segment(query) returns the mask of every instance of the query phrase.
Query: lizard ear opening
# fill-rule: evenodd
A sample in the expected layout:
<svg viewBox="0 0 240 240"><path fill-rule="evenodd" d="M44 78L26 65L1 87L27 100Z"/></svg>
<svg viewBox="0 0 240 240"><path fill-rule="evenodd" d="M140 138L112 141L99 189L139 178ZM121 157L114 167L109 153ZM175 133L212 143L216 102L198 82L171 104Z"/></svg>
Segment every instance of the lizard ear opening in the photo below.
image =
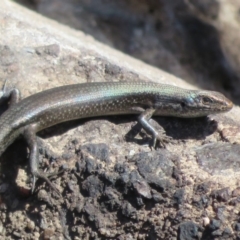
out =
<svg viewBox="0 0 240 240"><path fill-rule="evenodd" d="M181 107L184 108L185 108L186 104L183 102L181 102Z"/></svg>

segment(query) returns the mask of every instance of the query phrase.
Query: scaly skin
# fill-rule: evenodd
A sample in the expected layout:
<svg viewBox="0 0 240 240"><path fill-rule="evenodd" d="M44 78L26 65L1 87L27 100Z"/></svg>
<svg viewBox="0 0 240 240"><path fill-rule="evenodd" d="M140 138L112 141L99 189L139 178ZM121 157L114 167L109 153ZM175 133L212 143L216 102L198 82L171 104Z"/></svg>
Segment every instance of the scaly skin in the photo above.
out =
<svg viewBox="0 0 240 240"><path fill-rule="evenodd" d="M218 92L184 89L170 85L145 82L101 82L97 83L87 83L64 86L47 90L28 97L18 103L18 91L15 89L11 92L6 93L1 91L0 95L4 98L12 95L12 104L8 110L0 117L0 155L4 152L9 145L21 134L25 136L30 146L30 163L32 174L36 177L42 177L53 187L45 175L39 172L38 168L37 143L35 133L50 126L63 122L75 119L98 116L125 114L139 114L138 119L144 129L152 134L154 147L158 139L163 144L163 139L149 122L152 115L181 117L188 118L205 116L212 114L225 112L231 109L233 105L231 101Z"/></svg>

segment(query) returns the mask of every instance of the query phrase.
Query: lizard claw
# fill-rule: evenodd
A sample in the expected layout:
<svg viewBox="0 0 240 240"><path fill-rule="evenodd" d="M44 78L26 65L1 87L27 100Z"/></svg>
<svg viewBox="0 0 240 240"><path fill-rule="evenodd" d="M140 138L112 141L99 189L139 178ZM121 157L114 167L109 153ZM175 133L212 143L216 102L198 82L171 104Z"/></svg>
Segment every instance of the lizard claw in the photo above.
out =
<svg viewBox="0 0 240 240"><path fill-rule="evenodd" d="M32 187L31 189L32 193L33 193L35 189L35 185L37 177L40 178L41 178L48 183L50 187L51 187L53 191L57 193L57 195L61 197L62 196L60 192L48 178L48 176L43 173L37 172L38 173L33 173ZM56 175L56 173L55 173L51 175Z"/></svg>
<svg viewBox="0 0 240 240"><path fill-rule="evenodd" d="M160 135L159 133L155 133L157 134L154 134L153 138L153 142L152 146L155 150L157 147L156 148L157 142L159 142L159 146L163 148L166 148L166 143L173 143L173 138L169 136L164 135L166 134L162 134Z"/></svg>

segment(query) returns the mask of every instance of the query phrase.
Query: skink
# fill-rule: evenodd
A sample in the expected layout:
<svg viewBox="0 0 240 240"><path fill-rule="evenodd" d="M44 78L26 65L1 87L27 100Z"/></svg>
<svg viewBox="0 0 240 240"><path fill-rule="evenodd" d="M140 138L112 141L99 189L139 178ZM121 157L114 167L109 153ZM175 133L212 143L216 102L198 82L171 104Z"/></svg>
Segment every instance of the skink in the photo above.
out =
<svg viewBox="0 0 240 240"><path fill-rule="evenodd" d="M1 99L10 98L8 110L4 112L0 118L0 156L19 135L23 135L27 141L30 151L30 167L33 178L32 190L34 189L36 178L42 178L48 182L52 188L57 191L46 175L41 172L38 168L38 148L36 138L36 133L41 130L56 124L70 120L98 116L126 114L137 114L139 122L145 130L151 134L153 138L153 146L155 146L157 141L163 144L165 138L159 135L149 121L152 115L181 117L188 118L206 116L210 114L225 112L231 109L233 105L231 101L218 92L198 90L190 90L184 89L170 85L145 82L98 82L69 85L50 89L30 96L20 101L19 100L19 93L17 89L13 89L9 91L4 90L0 92Z"/></svg>

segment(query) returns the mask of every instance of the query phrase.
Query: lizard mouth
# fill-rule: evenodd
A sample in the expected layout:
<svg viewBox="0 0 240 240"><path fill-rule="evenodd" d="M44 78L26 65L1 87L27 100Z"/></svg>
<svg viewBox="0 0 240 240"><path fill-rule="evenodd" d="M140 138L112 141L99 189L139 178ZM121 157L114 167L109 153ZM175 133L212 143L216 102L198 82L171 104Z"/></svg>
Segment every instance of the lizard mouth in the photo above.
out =
<svg viewBox="0 0 240 240"><path fill-rule="evenodd" d="M223 110L228 111L232 109L233 107L233 102L230 100L226 98L225 103L225 104L222 109Z"/></svg>

